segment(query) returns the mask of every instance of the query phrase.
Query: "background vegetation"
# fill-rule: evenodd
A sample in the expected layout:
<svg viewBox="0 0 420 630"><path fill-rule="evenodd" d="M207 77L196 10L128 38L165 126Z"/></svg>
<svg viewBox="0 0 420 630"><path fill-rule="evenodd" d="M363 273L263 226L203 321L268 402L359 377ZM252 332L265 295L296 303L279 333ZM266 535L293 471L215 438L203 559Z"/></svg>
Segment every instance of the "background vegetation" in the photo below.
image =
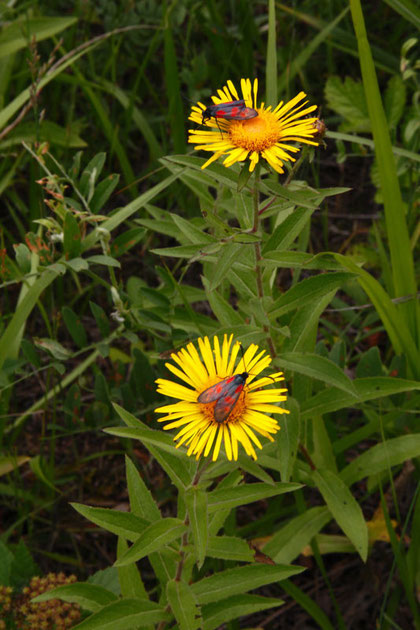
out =
<svg viewBox="0 0 420 630"><path fill-rule="evenodd" d="M416 43L420 14L409 0L363 2L364 20L358 2L221 2L217 0L56 2L30 0L1 4L0 69L1 318L0 323L0 483L1 505L0 578L3 616L8 628L25 627L19 594L33 576L63 571L102 590L62 591L62 597L92 614L79 628L105 628L105 611L118 610L112 627L242 628L412 628L420 623L417 598L420 581L420 535L418 395L420 333L415 284L415 249L418 241L419 85ZM230 331L245 344L274 345L274 367L285 370L290 398L277 443L265 447L256 465L242 456L236 465L221 459L206 471L198 498L210 506L228 489L252 488L249 497L235 493L217 523L211 520L213 549L191 508L192 461L172 455L171 437L160 432L152 409L161 404L153 381L166 373L162 357L188 340ZM241 77L258 77L267 103L290 99L303 88L329 128L320 148L309 152L288 179L264 172L262 198L271 204L260 226L264 296L256 289L252 239L245 241L251 222L252 180L238 179L241 170L215 164L201 172L202 158L187 145L188 106L183 97L204 102L231 78L237 86ZM120 557L144 533L135 517L151 522L157 505L169 532L188 511L192 547L180 593L158 573L154 547L136 564L114 569L117 533ZM225 599L205 597L203 578L219 572ZM112 609L120 592L130 603L150 598L150 608ZM179 552L180 527L177 540L167 538L168 551ZM219 538L238 546L222 551Z"/></svg>

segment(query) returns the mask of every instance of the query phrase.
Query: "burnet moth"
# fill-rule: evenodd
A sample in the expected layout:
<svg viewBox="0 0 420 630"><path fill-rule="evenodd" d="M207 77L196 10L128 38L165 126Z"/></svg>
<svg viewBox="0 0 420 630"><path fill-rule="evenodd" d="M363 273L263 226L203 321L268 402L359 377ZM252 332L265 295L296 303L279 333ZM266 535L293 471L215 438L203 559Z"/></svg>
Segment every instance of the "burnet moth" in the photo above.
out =
<svg viewBox="0 0 420 630"><path fill-rule="evenodd" d="M244 100L236 100L212 105L208 106L202 113L202 125L211 118L215 118L217 123L217 119L236 120L244 120L251 119L258 116L258 112L254 109L247 107Z"/></svg>
<svg viewBox="0 0 420 630"><path fill-rule="evenodd" d="M216 422L221 423L225 421L233 410L243 389L249 375L248 371L228 377L203 391L197 398L199 403L210 403L216 401L213 413Z"/></svg>

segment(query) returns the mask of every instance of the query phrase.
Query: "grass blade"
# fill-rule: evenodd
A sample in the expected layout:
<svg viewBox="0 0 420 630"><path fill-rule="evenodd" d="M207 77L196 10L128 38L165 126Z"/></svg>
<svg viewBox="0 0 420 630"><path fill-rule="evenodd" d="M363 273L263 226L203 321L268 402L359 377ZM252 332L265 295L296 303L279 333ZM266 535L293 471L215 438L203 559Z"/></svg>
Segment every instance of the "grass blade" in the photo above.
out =
<svg viewBox="0 0 420 630"><path fill-rule="evenodd" d="M382 103L373 60L366 32L360 0L350 0L350 4L355 32L358 42L359 54L362 76L375 145L375 152L381 186L383 194L386 226L391 258L395 296L399 297L416 293L416 285L413 261L408 231L404 213L404 208L388 129L388 125ZM418 304L414 301L409 301L398 306L398 310L404 314L414 339L418 340L419 316Z"/></svg>

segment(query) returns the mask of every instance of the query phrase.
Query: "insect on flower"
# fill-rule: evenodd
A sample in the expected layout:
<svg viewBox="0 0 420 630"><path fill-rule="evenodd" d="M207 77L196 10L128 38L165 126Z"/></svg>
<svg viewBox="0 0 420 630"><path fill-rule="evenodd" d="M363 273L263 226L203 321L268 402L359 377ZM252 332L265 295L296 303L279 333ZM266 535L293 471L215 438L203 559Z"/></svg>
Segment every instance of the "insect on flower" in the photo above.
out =
<svg viewBox="0 0 420 630"><path fill-rule="evenodd" d="M216 422L221 423L226 420L234 408L243 389L249 375L248 371L228 377L219 383L208 388L201 393L197 399L199 403L210 403L216 401L213 413Z"/></svg>
<svg viewBox="0 0 420 630"><path fill-rule="evenodd" d="M254 461L257 457L255 447L262 449L258 434L271 441L280 429L279 422L268 414L287 414L287 410L277 404L287 399L287 390L283 387L266 388L271 382L275 385L284 381L283 372L276 372L264 377L260 375L272 362L270 355L253 343L242 353L242 359L237 360L242 345L231 336L225 334L221 340L215 335L211 341L208 337L199 338L196 344L191 342L185 347L171 354L171 361L164 364L182 383L160 377L156 382L158 393L176 400L158 407L155 412L164 415L157 420L164 423L164 430L178 429L174 439L177 448L186 445L188 456L206 457L212 452L213 461L217 460L223 446L227 459L237 461L239 444Z"/></svg>
<svg viewBox="0 0 420 630"><path fill-rule="evenodd" d="M212 118L218 119L221 118L229 120L247 120L258 116L258 112L255 109L247 107L244 100L236 100L234 101L230 101L208 106L202 113L202 124L205 124L206 121Z"/></svg>
<svg viewBox="0 0 420 630"><path fill-rule="evenodd" d="M237 162L249 161L249 172L253 172L259 160L265 160L277 173L284 173L284 162L294 162L302 144L318 146L319 142L314 139L317 130L314 124L318 118L312 114L318 108L314 105L309 106L304 91L300 92L288 102L281 101L274 109L258 101L258 82L255 78L252 84L249 79L241 79L241 91L237 90L231 80L212 97L216 104L206 108L204 104L198 102L191 110L189 120L206 128L189 130L189 143L195 144L195 149L213 153L201 166L202 170L222 157L224 167L230 167ZM219 127L222 138L210 128ZM309 114L313 115L309 118L304 117ZM215 120L208 122L209 117Z"/></svg>

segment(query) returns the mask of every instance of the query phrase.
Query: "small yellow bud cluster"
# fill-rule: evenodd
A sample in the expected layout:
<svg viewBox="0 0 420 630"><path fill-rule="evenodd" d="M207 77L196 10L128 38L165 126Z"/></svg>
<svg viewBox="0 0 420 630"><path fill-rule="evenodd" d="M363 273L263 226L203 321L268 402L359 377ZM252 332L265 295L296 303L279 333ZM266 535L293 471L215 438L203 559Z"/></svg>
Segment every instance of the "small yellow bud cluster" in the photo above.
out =
<svg viewBox="0 0 420 630"><path fill-rule="evenodd" d="M29 586L24 588L21 595L14 599L13 604L14 619L16 626L22 630L65 630L74 626L80 619L80 607L72 603L68 603L58 599L51 599L40 603L31 602L31 599L39 595L59 586L72 583L76 581L76 576L72 575L67 577L62 573L57 574L51 573L43 577L33 577L30 582ZM0 593L0 604L2 600ZM5 611L4 604L2 611Z"/></svg>

